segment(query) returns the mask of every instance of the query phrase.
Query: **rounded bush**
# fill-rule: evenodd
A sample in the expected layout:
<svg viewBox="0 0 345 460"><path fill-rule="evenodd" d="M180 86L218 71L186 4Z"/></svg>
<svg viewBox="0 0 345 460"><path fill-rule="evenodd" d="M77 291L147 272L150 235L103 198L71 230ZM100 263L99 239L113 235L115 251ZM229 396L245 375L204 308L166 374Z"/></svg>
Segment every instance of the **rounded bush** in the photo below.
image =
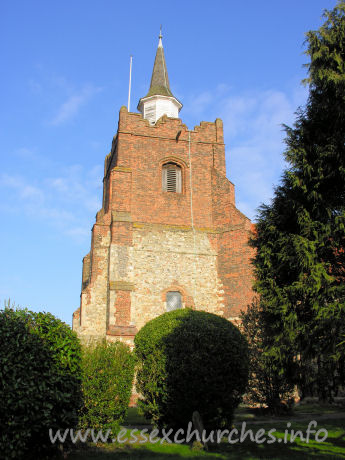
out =
<svg viewBox="0 0 345 460"><path fill-rule="evenodd" d="M75 427L81 402L80 381L80 349L78 339L68 326L48 313L34 313L26 310L18 311L7 308L0 313L0 450L4 459L32 459L43 458L56 448L58 444L52 444L49 435L49 429L55 430Z"/></svg>
<svg viewBox="0 0 345 460"><path fill-rule="evenodd" d="M135 349L139 362L136 387L141 396L139 406L146 417L151 419L159 426L169 426L177 429L186 427L194 411L199 411L206 429L217 429L231 424L234 410L239 403L246 387L248 376L248 355L247 344L237 327L224 318L207 312L184 309L166 313L147 323L135 337Z"/></svg>
<svg viewBox="0 0 345 460"><path fill-rule="evenodd" d="M124 419L127 412L133 384L135 359L134 355L126 344L119 342L109 343L104 340L93 343L83 349L83 384L84 406L80 421L81 428L85 429L90 428L97 430L101 430L105 433L109 428L114 435L118 431L120 424Z"/></svg>

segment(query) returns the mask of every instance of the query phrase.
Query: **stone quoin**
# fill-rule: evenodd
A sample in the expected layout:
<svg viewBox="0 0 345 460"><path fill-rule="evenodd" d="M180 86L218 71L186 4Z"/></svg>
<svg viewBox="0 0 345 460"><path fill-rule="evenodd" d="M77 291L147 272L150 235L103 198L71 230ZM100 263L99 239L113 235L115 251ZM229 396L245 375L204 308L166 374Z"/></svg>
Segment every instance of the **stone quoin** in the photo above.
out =
<svg viewBox="0 0 345 460"><path fill-rule="evenodd" d="M153 318L175 308L194 308L217 314L235 322L239 320L240 311L246 308L253 298L252 283L253 277L251 259L253 251L247 244L253 228L252 222L236 208L234 186L226 177L223 123L219 118L212 122L202 122L191 131L178 117L182 105L173 95L170 88L162 41L160 33L149 92L138 103L139 114L130 112L124 106L120 109L117 134L113 138L111 152L105 158L102 207L96 216L96 221L92 229L91 250L83 259L82 286L80 308L73 313L73 328L84 342L96 338L124 341L131 344L137 331Z"/></svg>

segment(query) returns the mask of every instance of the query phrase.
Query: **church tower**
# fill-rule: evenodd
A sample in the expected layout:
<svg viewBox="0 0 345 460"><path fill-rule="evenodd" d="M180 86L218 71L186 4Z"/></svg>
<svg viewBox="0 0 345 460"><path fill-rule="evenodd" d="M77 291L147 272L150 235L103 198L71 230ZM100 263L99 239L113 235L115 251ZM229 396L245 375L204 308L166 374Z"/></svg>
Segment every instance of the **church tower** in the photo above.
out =
<svg viewBox="0 0 345 460"><path fill-rule="evenodd" d="M226 178L224 141L222 121L202 122L191 131L178 118L182 105L171 92L162 41L160 33L149 92L138 103L139 114L130 112L124 107L120 109L117 134L113 138L111 152L105 158L102 207L96 216L96 221L92 229L91 251L83 258L82 287L80 307L73 315L73 328L83 340L99 337L131 343L137 331L153 318L175 308L190 308L203 310L223 316L232 321L238 321L240 312L253 300L251 259L253 253L247 242L253 227L250 220L235 207L234 185Z"/></svg>

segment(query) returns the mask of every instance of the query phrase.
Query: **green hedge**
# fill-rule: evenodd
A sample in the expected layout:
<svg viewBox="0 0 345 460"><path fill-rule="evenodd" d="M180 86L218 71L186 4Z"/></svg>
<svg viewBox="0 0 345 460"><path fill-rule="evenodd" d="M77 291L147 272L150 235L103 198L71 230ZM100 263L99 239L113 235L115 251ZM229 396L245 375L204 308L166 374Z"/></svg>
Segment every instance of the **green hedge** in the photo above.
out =
<svg viewBox="0 0 345 460"><path fill-rule="evenodd" d="M198 411L202 417L206 428L214 429L231 424L234 410L239 403L246 387L248 375L248 357L247 344L237 327L222 317L202 311L194 311L187 308L166 313L147 323L135 337L135 349L139 362L137 378L137 390L142 396L139 405L145 416L151 419L159 426L170 426L176 428L184 428L192 418L193 411Z"/></svg>
<svg viewBox="0 0 345 460"><path fill-rule="evenodd" d="M108 343L104 340L90 345L84 348L83 353L83 383L84 407L81 414L80 425L83 429L91 428L105 431L110 429L114 435L118 430L127 413L134 377L134 373L135 359L128 346L120 342Z"/></svg>
<svg viewBox="0 0 345 460"><path fill-rule="evenodd" d="M16 311L6 308L0 314L0 451L3 459L38 459L50 454L57 446L51 444L48 428L55 430L75 427L81 403L80 381L80 369L79 365L81 357L79 341L69 327L49 313L34 313L26 310Z"/></svg>

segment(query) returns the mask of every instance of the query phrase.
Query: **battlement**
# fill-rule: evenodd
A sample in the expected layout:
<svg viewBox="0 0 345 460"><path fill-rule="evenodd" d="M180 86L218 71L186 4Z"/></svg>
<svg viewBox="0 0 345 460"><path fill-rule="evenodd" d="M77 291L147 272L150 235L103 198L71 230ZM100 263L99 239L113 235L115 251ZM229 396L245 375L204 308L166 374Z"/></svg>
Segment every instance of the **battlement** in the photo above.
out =
<svg viewBox="0 0 345 460"><path fill-rule="evenodd" d="M192 130L189 130L186 124L184 124L180 118L174 118L164 115L153 125L139 113L129 112L125 106L122 106L119 113L118 134L130 134L138 136L157 137L164 139L176 140L176 142L189 142L189 135L192 142L196 142L214 144L224 144L223 131L223 124L222 120L218 118L213 122L207 122L203 121Z"/></svg>

